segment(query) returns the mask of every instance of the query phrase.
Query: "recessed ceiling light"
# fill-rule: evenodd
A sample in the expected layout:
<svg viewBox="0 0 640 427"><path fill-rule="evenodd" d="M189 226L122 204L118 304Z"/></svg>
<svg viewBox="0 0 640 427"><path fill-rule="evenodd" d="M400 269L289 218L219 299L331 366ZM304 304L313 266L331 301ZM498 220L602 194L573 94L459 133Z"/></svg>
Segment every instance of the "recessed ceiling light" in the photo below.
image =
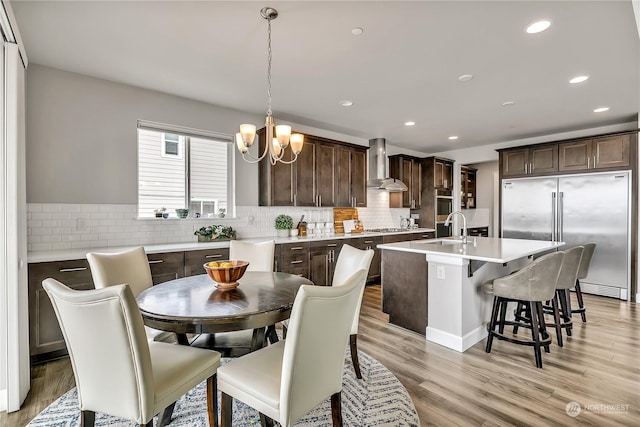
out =
<svg viewBox="0 0 640 427"><path fill-rule="evenodd" d="M589 79L589 76L584 75L582 76L577 76L568 81L570 82L568 83L574 84L581 83Z"/></svg>
<svg viewBox="0 0 640 427"><path fill-rule="evenodd" d="M449 136L448 139L451 140L457 140L458 138L458 136Z"/></svg>
<svg viewBox="0 0 640 427"><path fill-rule="evenodd" d="M404 123L406 127L407 126L414 126L415 124L415 122L413 121L408 121Z"/></svg>
<svg viewBox="0 0 640 427"><path fill-rule="evenodd" d="M592 111L596 113L605 112L609 110L609 107L600 107L595 109Z"/></svg>
<svg viewBox="0 0 640 427"><path fill-rule="evenodd" d="M343 101L339 101L339 104L344 107L349 107L353 105L353 102L349 100L341 100Z"/></svg>
<svg viewBox="0 0 640 427"><path fill-rule="evenodd" d="M504 107L508 106L512 106L516 104L515 103L514 101L505 101L507 102L503 102L502 106Z"/></svg>
<svg viewBox="0 0 640 427"><path fill-rule="evenodd" d="M549 20L542 20L533 23L526 27L526 32L530 34L535 34L544 31L550 27L551 23Z"/></svg>
<svg viewBox="0 0 640 427"><path fill-rule="evenodd" d="M357 27L356 27L352 29L351 32L354 35L361 35L363 32L363 28Z"/></svg>
<svg viewBox="0 0 640 427"><path fill-rule="evenodd" d="M466 82L472 80L473 76L469 74L465 74L458 77L458 80L462 82Z"/></svg>

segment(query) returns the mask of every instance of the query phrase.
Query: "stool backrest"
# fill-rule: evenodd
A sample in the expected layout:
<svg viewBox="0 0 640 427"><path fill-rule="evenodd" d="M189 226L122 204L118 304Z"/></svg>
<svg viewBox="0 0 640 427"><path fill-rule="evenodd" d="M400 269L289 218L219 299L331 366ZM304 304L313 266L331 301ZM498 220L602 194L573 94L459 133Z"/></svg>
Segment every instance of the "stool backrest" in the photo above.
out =
<svg viewBox="0 0 640 427"><path fill-rule="evenodd" d="M587 277L589 271L589 267L594 253L596 248L596 243L590 242L582 245L584 249L583 252L580 265L578 272L577 279L583 279Z"/></svg>
<svg viewBox="0 0 640 427"><path fill-rule="evenodd" d="M578 246L564 251L564 256L556 287L556 289L569 289L575 286L576 279L578 274L578 270L581 263L584 248L582 246Z"/></svg>
<svg viewBox="0 0 640 427"><path fill-rule="evenodd" d="M553 298L564 254L563 252L554 252L538 258L531 263L520 270L510 275L493 280L493 291L496 296L515 300L528 301L546 301Z"/></svg>

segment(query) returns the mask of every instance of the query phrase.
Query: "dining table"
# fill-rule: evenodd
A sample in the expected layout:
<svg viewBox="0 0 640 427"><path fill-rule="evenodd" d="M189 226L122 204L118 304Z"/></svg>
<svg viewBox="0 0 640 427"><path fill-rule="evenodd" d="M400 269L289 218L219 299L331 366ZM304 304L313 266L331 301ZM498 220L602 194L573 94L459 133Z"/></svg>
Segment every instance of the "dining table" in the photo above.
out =
<svg viewBox="0 0 640 427"><path fill-rule="evenodd" d="M161 283L144 290L136 298L145 325L152 328L176 333L179 344L190 345L188 334L216 334L244 330L253 330L250 351L254 351L263 346L266 338L272 343L278 340L274 325L278 322L289 318L298 289L303 285L314 285L311 281L300 276L281 272L263 272L247 271L239 281L239 286L229 290L218 289L215 282L206 274L185 277Z"/></svg>

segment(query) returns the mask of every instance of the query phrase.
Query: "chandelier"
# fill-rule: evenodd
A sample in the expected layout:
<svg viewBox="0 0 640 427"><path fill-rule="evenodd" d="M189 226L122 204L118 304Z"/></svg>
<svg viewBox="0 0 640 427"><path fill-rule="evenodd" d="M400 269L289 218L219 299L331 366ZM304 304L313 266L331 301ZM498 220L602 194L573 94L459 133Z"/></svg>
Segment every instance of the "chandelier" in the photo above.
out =
<svg viewBox="0 0 640 427"><path fill-rule="evenodd" d="M256 163L262 160L269 154L269 160L273 166L278 162L290 164L296 161L299 154L302 150L304 142L304 136L301 134L291 134L291 127L287 125L281 125L275 126L272 114L271 97L271 61L272 57L271 40L271 21L277 18L278 12L274 8L268 7L263 7L260 12L261 16L268 21L268 51L267 84L268 103L267 114L265 122L265 147L263 153L257 158L253 156L248 152L253 143L256 135L256 126L252 124L240 124L240 132L235 137L237 148L242 154L244 160L250 163ZM294 157L289 161L284 160L285 149L290 146Z"/></svg>

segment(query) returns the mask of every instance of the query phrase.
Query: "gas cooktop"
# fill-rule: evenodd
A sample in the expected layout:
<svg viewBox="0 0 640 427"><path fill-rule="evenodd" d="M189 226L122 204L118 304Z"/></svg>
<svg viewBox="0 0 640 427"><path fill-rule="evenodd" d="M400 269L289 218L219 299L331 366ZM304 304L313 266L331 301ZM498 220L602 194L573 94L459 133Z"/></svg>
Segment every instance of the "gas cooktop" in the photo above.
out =
<svg viewBox="0 0 640 427"><path fill-rule="evenodd" d="M395 232L406 231L400 228L378 228L376 229L365 229L364 232Z"/></svg>

